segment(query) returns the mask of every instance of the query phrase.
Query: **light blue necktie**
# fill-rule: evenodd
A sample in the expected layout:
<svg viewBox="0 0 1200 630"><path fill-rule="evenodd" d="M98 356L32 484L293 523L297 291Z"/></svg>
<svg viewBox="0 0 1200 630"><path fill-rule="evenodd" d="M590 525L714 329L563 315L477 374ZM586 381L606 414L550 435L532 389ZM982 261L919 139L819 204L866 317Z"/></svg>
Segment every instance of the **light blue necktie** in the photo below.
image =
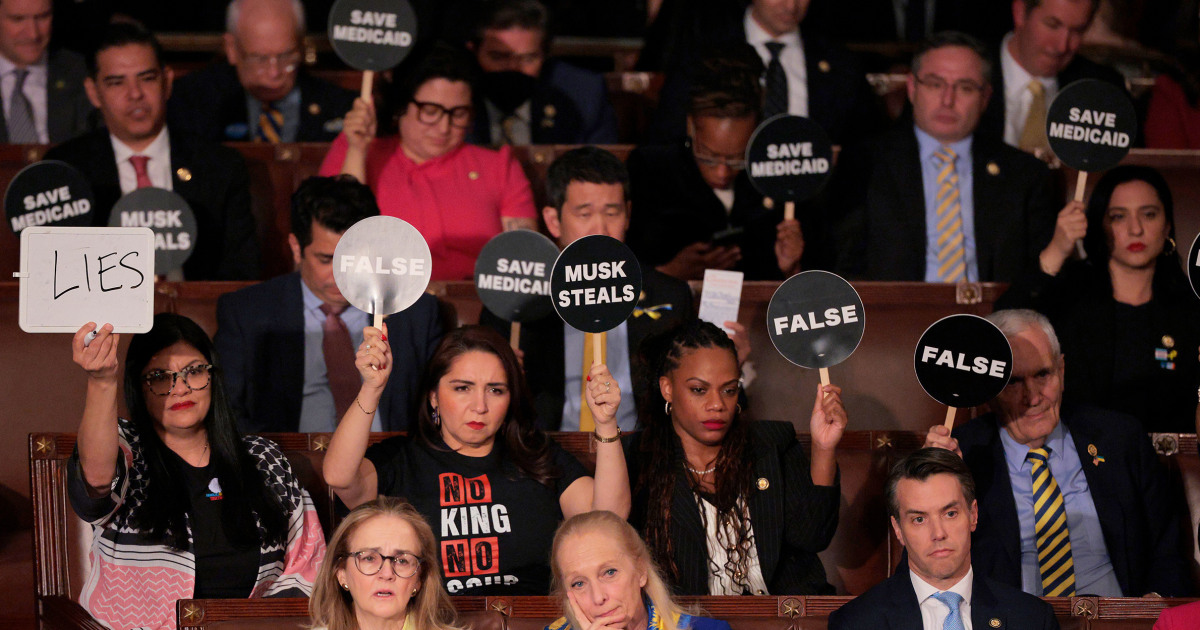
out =
<svg viewBox="0 0 1200 630"><path fill-rule="evenodd" d="M957 593L948 591L936 593L932 597L949 607L949 613L943 625L943 630L965 630L964 624L961 614L960 607L963 597Z"/></svg>

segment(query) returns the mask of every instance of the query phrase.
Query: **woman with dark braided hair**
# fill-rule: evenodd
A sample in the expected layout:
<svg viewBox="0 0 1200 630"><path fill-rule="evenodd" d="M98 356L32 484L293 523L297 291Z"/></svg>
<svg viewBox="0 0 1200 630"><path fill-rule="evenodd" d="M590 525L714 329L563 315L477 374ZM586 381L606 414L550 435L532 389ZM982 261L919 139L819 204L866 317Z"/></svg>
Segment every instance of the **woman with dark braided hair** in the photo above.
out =
<svg viewBox="0 0 1200 630"><path fill-rule="evenodd" d="M817 554L828 545L836 529L840 495L835 450L848 422L837 385L821 386L811 415L812 455L811 462L789 422L748 421L739 405L740 377L734 345L722 330L707 322L693 321L644 346L659 387L650 387L647 404L641 405L643 432L629 439L626 458L634 494L631 521L641 532L653 554L681 595L833 594Z"/></svg>

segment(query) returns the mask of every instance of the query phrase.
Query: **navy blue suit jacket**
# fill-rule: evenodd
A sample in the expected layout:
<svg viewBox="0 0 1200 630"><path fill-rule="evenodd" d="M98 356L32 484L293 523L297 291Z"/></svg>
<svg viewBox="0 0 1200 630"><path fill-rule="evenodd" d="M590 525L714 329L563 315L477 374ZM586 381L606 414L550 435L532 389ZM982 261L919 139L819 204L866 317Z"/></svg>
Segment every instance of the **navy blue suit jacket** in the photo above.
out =
<svg viewBox="0 0 1200 630"><path fill-rule="evenodd" d="M841 607L830 615L828 626L830 630L857 630L868 628L875 630L920 630L924 627L920 610L907 565L902 562L893 576ZM1049 604L1038 598L985 577L986 573L975 564L971 603L972 627L977 629L1020 630L1056 630L1059 625Z"/></svg>
<svg viewBox="0 0 1200 630"><path fill-rule="evenodd" d="M46 88L47 130L50 144L54 144L66 141L95 128L98 117L85 92L84 80L87 76L84 60L79 54L68 50L58 49L49 51L47 55L47 84ZM0 143L9 143L8 127L0 119ZM9 106L0 99L0 108L7 112Z"/></svg>
<svg viewBox="0 0 1200 630"><path fill-rule="evenodd" d="M616 144L618 140L616 115L609 99L604 79L601 75L552 58L546 62L535 86L531 101L531 144ZM474 127L469 142L480 145L491 145L491 123L486 106L480 105L476 107Z"/></svg>
<svg viewBox="0 0 1200 630"><path fill-rule="evenodd" d="M229 398L241 430L248 433L267 432L295 432L299 429L305 362L303 300L299 272L293 272L219 297L217 308L218 329L215 338L216 349L220 356ZM385 317L393 358L393 369L380 403L384 431L405 431L418 396L419 380L443 333L435 297L425 294L407 310Z"/></svg>
<svg viewBox="0 0 1200 630"><path fill-rule="evenodd" d="M1063 405L1061 416L1081 457L1083 469L1096 510L1107 550L1124 596L1139 597L1153 591L1165 596L1189 596L1193 591L1183 563L1184 548L1180 545L1179 514L1166 493L1167 479L1148 438L1134 418L1094 407ZM1014 587L1021 588L1020 526L996 416L990 413L956 427L953 433L975 481L980 523L973 537L972 562L977 572ZM1089 459L1092 446L1103 461Z"/></svg>

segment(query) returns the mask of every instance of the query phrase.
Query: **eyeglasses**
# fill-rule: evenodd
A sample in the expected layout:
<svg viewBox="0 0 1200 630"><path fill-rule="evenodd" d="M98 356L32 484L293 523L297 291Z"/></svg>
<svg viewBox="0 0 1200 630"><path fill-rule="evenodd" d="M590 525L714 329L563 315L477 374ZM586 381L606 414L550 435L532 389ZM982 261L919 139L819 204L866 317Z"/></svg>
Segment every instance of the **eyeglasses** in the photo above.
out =
<svg viewBox="0 0 1200 630"><path fill-rule="evenodd" d="M693 141L692 151L695 158L698 163L704 166L711 167L725 166L733 170L738 171L744 170L746 166L746 160L743 158L726 158L700 152Z"/></svg>
<svg viewBox="0 0 1200 630"><path fill-rule="evenodd" d="M375 551L365 550L347 554L348 557L353 557L356 566L360 573L369 576L377 574L382 570L385 560L391 560L393 573L400 578L408 578L414 576L418 571L422 560L409 552L401 552L394 556L387 556Z"/></svg>
<svg viewBox="0 0 1200 630"><path fill-rule="evenodd" d="M985 85L969 80L965 79L957 81L951 84L942 78L935 75L931 75L924 78L915 77L915 81L924 88L932 92L943 93L947 87L952 87L956 97L974 97L980 95L984 89Z"/></svg>
<svg viewBox="0 0 1200 630"><path fill-rule="evenodd" d="M453 108L447 108L438 103L414 101L411 103L416 106L418 120L424 124L431 125L439 123L445 115L449 115L451 125L461 128L466 128L470 126L473 118L473 108L469 105L458 106Z"/></svg>
<svg viewBox="0 0 1200 630"><path fill-rule="evenodd" d="M297 49L273 55L250 54L242 53L241 60L251 71L262 74L268 71L273 64L284 73L291 73L295 71L301 58L301 53Z"/></svg>
<svg viewBox="0 0 1200 630"><path fill-rule="evenodd" d="M188 387L189 391L198 391L207 388L211 381L211 372L216 368L210 364L199 364L186 367L178 372L166 370L156 370L148 373L142 377L152 393L159 396L167 396L172 392L179 378L183 377L184 384Z"/></svg>

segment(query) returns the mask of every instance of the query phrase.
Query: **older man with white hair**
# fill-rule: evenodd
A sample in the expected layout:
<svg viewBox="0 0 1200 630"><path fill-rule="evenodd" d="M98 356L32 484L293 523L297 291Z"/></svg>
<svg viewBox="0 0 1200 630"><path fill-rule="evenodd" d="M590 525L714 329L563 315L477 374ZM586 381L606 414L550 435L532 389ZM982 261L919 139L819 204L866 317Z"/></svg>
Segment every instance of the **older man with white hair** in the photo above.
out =
<svg viewBox="0 0 1200 630"><path fill-rule="evenodd" d="M227 8L224 47L228 63L219 63L183 77L176 82L170 108L172 128L182 129L211 141L312 142L330 142L341 132L343 114L351 108L355 94L350 91L308 75L302 69L302 42L305 31L305 12L301 0L233 0Z"/></svg>
<svg viewBox="0 0 1200 630"><path fill-rule="evenodd" d="M991 412L955 428L952 438L940 424L928 432L926 445L957 451L971 470L978 487L979 525L973 538L972 563L983 574L1038 596L1141 596L1145 595L1190 596L1194 589L1184 569L1176 506L1167 497L1167 481L1146 433L1134 417L1093 407L1061 405L1065 360L1053 327L1043 315L1029 310L1000 310L987 317L1005 334L1013 350L1013 371L1008 385L991 404Z"/></svg>

